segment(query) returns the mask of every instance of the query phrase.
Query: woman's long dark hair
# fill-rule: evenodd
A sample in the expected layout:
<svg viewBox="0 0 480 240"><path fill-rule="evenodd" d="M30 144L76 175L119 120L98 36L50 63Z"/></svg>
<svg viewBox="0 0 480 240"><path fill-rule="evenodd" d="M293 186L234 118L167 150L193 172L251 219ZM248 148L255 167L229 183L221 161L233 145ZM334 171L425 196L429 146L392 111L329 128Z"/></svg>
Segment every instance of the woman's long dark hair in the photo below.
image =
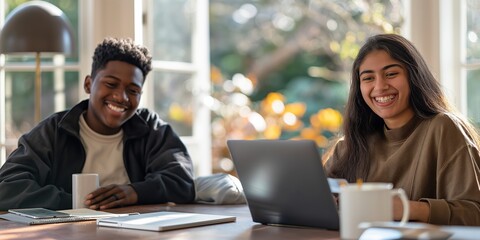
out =
<svg viewBox="0 0 480 240"><path fill-rule="evenodd" d="M377 131L383 131L384 124L384 120L374 113L368 106L361 95L359 69L366 56L374 50L382 50L386 52L394 59L402 63L406 70L411 92L409 101L414 111L416 116L424 119L430 118L439 113L451 113L453 110L442 91L439 83L430 71L426 63L421 55L411 42L399 35L391 34L380 34L368 38L366 42L361 48L353 64L351 75L351 83L349 95L345 111L343 129L345 150L345 154L341 156L334 162L329 164L329 176L344 178L353 183L357 178L366 179L370 167L368 143L367 142L368 136ZM468 135L473 136L474 142L478 143L478 138L474 128L466 121L459 118L455 118L466 131Z"/></svg>

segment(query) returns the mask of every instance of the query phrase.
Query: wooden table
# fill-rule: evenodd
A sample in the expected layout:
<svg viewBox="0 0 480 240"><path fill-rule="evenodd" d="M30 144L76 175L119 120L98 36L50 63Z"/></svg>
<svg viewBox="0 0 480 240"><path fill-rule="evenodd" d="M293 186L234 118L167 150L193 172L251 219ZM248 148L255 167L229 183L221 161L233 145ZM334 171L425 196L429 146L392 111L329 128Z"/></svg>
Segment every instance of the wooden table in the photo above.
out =
<svg viewBox="0 0 480 240"><path fill-rule="evenodd" d="M160 205L155 205L133 206L109 210L109 212L118 213L126 213L137 212L144 213L158 211L171 211L204 213L237 216L236 222L161 232L146 231L103 227L98 227L94 221L67 223L30 226L0 219L0 239L79 239L83 240L104 239L114 240L133 239L200 239L260 239L264 240L273 239L339 239L339 232L312 228L280 227L261 225L252 221L250 213L246 205L210 205L200 204L182 205L162 204Z"/></svg>
<svg viewBox="0 0 480 240"><path fill-rule="evenodd" d="M206 239L210 240L247 239L257 239L266 240L273 239L277 240L282 239L339 239L339 232L313 228L289 227L268 226L259 224L252 221L250 213L246 205L216 205L194 204L186 205L160 204L156 205L133 206L108 210L109 212L118 213L130 213L135 212L144 213L158 211L170 211L204 213L237 216L236 222L161 232L157 232L136 230L102 227L97 227L95 221L76 222L72 223L51 224L31 226L0 219L0 240L9 239L74 239L85 240L104 239L108 240L141 239L176 239L178 240L189 239L201 240ZM453 233L453 235L450 239L479 239L480 233L480 227L450 226L442 226L443 230Z"/></svg>

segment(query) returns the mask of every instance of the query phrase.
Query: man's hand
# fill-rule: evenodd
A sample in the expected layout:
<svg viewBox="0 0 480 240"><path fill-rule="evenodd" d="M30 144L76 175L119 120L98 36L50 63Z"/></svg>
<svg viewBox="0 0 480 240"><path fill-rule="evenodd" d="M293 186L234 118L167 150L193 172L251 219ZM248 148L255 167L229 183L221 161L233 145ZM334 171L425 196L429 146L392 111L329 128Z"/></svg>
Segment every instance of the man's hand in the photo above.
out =
<svg viewBox="0 0 480 240"><path fill-rule="evenodd" d="M138 199L137 193L135 191L130 185L120 185L112 184L107 186L98 188L98 189L87 195L85 202L86 206L91 209L100 209L100 210L117 207L120 207L137 203Z"/></svg>

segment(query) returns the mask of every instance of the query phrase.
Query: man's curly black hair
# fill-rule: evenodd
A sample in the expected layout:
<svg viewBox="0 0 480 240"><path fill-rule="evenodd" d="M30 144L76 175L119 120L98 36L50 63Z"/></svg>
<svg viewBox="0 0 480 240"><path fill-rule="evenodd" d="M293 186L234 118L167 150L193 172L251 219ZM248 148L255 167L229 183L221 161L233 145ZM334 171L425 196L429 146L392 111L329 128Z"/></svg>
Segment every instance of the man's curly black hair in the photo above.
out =
<svg viewBox="0 0 480 240"><path fill-rule="evenodd" d="M128 38L123 39L119 38L115 38L107 37L99 44L97 46L94 52L91 73L91 77L95 78L96 73L100 70L105 68L106 64L110 61L122 61L134 65L140 69L143 74L144 80L152 68L152 58L149 51L146 47L135 44L132 39Z"/></svg>

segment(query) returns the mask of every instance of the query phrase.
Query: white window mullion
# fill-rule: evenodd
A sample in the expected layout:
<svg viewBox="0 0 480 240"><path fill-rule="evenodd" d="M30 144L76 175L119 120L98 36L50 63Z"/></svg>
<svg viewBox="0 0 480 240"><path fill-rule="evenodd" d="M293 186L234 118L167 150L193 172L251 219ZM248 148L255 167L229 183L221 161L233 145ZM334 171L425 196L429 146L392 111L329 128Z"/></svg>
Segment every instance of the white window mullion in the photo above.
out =
<svg viewBox="0 0 480 240"><path fill-rule="evenodd" d="M65 83L65 70L62 66L66 65L65 64L65 56L61 55L55 55L53 61L55 67L54 72L54 112L58 112L66 109Z"/></svg>
<svg viewBox="0 0 480 240"><path fill-rule="evenodd" d="M466 54L467 45L466 47L467 41L466 36L467 28L467 17L466 0L461 0L459 1L454 1L457 5L453 6L453 17L452 21L455 25L458 32L454 32L450 33L456 38L455 46L461 49L457 49L459 55L457 59L457 69L460 73L457 83L459 86L458 93L458 97L459 102L458 109L466 116L468 116L467 78L466 60L467 52Z"/></svg>
<svg viewBox="0 0 480 240"><path fill-rule="evenodd" d="M153 5L152 0L147 0L142 6L138 5L134 7L141 7L141 10L135 11L136 16L133 18L137 19L141 17L142 21L135 21L135 29L142 29L142 39L144 44L151 48L148 44L152 43L153 39L152 34L147 34L153 31L153 14L148 14ZM144 84L142 97L140 102L141 106L146 108L153 109L154 105L154 93L152 73L150 73L146 80ZM152 64L153 71L155 71L155 61L153 61ZM139 13L142 16L138 16ZM135 32L136 34L139 32Z"/></svg>
<svg viewBox="0 0 480 240"><path fill-rule="evenodd" d="M1 166L5 163L6 159L6 114L7 110L6 101L6 92L7 94L6 88L10 87L7 83L5 77L5 68L3 67L1 68L0 69L0 112L0 126L0 166ZM5 55L1 54L3 55L0 55L0 65L3 66L5 65ZM1 10L4 7L0 7Z"/></svg>
<svg viewBox="0 0 480 240"><path fill-rule="evenodd" d="M134 18L134 38L136 42L143 45L144 44L143 35L143 22L144 12L143 1L134 1L134 8L133 6L134 15L133 20Z"/></svg>
<svg viewBox="0 0 480 240"><path fill-rule="evenodd" d="M98 27L99 23L95 22L95 18L90 14L94 13L95 5L95 0L80 0L78 4L79 4L79 28L78 49L80 49L79 54L79 64L80 66L78 88L79 100L84 99L88 97L84 90L84 78L88 75L90 75L91 65L91 58L93 54L96 44L94 37L94 33Z"/></svg>
<svg viewBox="0 0 480 240"><path fill-rule="evenodd" d="M210 96L210 78L209 20L209 9L208 0L193 0L191 1L185 1L186 6L184 14L191 18L192 34L190 41L192 52L192 59L183 61L165 61L162 59L154 59L153 64L153 68L154 74L178 74L186 76L191 75L193 113L192 131L191 136L180 136L192 157L196 176L208 175L212 173L211 141L210 122L210 111L203 101ZM143 27L145 44L150 47L155 43L153 38L156 25L154 21L153 0L144 0L143 10L145 15L141 17L146 21ZM146 107L155 108L154 99L154 91L153 84L154 79L151 77L145 84L141 104ZM177 100L181 102L182 98Z"/></svg>
<svg viewBox="0 0 480 240"><path fill-rule="evenodd" d="M462 58L464 55L462 48L463 45L461 41L462 31L461 25L462 13L461 7L463 4L464 0L458 1L444 0L440 0L440 16L443 16L439 19L440 29L440 52L440 65L442 66L440 69L440 81L448 98L463 114L467 114L467 107L465 93L466 93L465 80L465 72L462 73L461 66Z"/></svg>
<svg viewBox="0 0 480 240"><path fill-rule="evenodd" d="M5 55L1 54L0 57L0 101L0 158L0 167L5 163L6 159L6 111L6 88L7 86L5 76L5 68L3 67L5 64ZM6 5L5 0L0 0L0 26L3 26L5 21L5 9Z"/></svg>
<svg viewBox="0 0 480 240"><path fill-rule="evenodd" d="M194 82L194 92L193 90L195 108L193 128L193 136L198 146L198 164L197 175L208 175L212 173L211 133L210 110L204 103L206 98L210 97L211 88L210 85L210 61L209 30L209 0L197 0L195 3L195 17L192 43L193 55L193 63L197 70Z"/></svg>

